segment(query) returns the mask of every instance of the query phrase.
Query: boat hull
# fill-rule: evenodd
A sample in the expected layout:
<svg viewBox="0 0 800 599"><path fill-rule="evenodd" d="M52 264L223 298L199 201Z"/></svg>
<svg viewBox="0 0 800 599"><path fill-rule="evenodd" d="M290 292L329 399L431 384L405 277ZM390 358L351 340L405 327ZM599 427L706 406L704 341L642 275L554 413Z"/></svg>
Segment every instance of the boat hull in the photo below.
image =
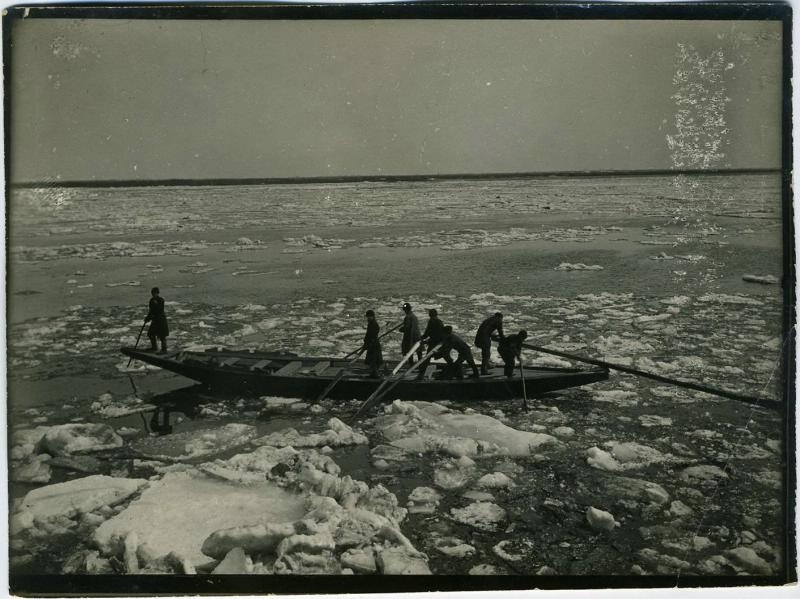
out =
<svg viewBox="0 0 800 599"><path fill-rule="evenodd" d="M367 399L376 389L382 380L369 377L366 369L359 365L353 365L345 370L346 362L340 359L299 357L292 354L225 350L160 354L129 348L121 348L122 354L176 373L219 390L235 390L264 395L315 399L338 378L335 385L325 396L337 400ZM476 379L469 378L444 380L435 378L434 368L440 372L442 365L432 364L428 372L434 375L423 380L403 379L383 398L387 401L398 399L435 401L445 399L459 401L500 400L523 396L523 383L521 377L505 378L500 367L493 369L492 374ZM531 397L562 389L594 383L608 378L608 371L604 369L540 368L527 368L525 377L524 394ZM267 366L260 369L254 367L269 361Z"/></svg>

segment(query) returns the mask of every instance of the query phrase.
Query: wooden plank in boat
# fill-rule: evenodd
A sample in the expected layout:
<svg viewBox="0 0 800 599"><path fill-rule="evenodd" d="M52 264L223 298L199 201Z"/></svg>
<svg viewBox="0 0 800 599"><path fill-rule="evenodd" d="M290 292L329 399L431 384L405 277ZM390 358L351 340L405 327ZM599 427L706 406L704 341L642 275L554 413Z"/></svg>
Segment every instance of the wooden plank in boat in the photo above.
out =
<svg viewBox="0 0 800 599"><path fill-rule="evenodd" d="M233 366L237 363L239 362L239 358L233 357L229 357L231 358L227 358L220 361L220 366L225 367L229 367Z"/></svg>
<svg viewBox="0 0 800 599"><path fill-rule="evenodd" d="M325 376L329 376L334 377L338 376L344 369L341 367L329 366L324 372Z"/></svg>
<svg viewBox="0 0 800 599"><path fill-rule="evenodd" d="M287 364L278 370L274 372L274 375L282 376L286 376L294 374L300 369L303 365L302 361L292 361Z"/></svg>
<svg viewBox="0 0 800 599"><path fill-rule="evenodd" d="M319 376L330 366L330 361L320 361L311 368L309 369L309 373Z"/></svg>
<svg viewBox="0 0 800 599"><path fill-rule="evenodd" d="M254 364L248 369L251 371L260 371L264 370L264 369L273 362L270 360L260 360Z"/></svg>

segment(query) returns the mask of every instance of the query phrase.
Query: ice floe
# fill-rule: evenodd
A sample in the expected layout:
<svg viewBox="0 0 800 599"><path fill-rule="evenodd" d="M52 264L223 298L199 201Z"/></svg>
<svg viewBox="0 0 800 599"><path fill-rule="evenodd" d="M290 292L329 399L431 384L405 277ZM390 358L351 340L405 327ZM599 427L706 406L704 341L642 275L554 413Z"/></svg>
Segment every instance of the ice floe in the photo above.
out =
<svg viewBox="0 0 800 599"><path fill-rule="evenodd" d="M495 418L477 413L468 414L455 411L440 405L424 402L404 402L397 400L386 409L385 414L376 419L377 426L389 444L413 452L442 452L449 455L477 457L493 455L528 455L545 445L556 442L555 438L547 434L519 431L505 425Z"/></svg>
<svg viewBox="0 0 800 599"><path fill-rule="evenodd" d="M347 445L355 445L368 443L367 437L361 433L356 432L336 417L328 420L327 424L329 428L322 432L304 435L293 429L275 432L259 438L255 442L261 445L270 445L278 447L321 447L325 446L336 447Z"/></svg>
<svg viewBox="0 0 800 599"><path fill-rule="evenodd" d="M153 459L164 459L170 461L190 460L219 454L250 442L258 435L255 426L235 423L230 423L220 426L186 431L158 437L149 437L136 440L132 443L132 448L143 456Z"/></svg>
<svg viewBox="0 0 800 599"><path fill-rule="evenodd" d="M434 545L437 550L448 557L453 557L461 559L469 557L476 553L475 547L466 543L462 540L454 537L441 537L434 540Z"/></svg>
<svg viewBox="0 0 800 599"><path fill-rule="evenodd" d="M76 423L72 424L55 425L46 429L36 445L37 452L53 455L65 455L78 452L95 451L118 448L124 444L123 440L110 426L103 424L88 424Z"/></svg>
<svg viewBox="0 0 800 599"><path fill-rule="evenodd" d="M604 267L597 265L588 265L581 263L577 263L573 264L564 262L553 268L554 270L565 271L595 271L604 270Z"/></svg>
<svg viewBox="0 0 800 599"><path fill-rule="evenodd" d="M462 508L451 508L450 515L452 519L460 523L465 524L480 530L491 531L496 530L500 523L504 522L506 518L506 511L497 504L489 502L474 502Z"/></svg>
<svg viewBox="0 0 800 599"><path fill-rule="evenodd" d="M670 501L670 496L664 488L656 483L637 478L621 476L607 476L603 481L603 487L607 493L613 497L638 501L646 503L654 503L658 505L663 505Z"/></svg>
<svg viewBox="0 0 800 599"><path fill-rule="evenodd" d="M514 481L505 474L501 472L494 472L483 476L476 481L477 486L483 488L497 489L502 488L507 488L515 486Z"/></svg>
<svg viewBox="0 0 800 599"><path fill-rule="evenodd" d="M105 506L113 506L123 501L147 484L148 480L140 479L118 478L102 475L94 475L34 489L25 495L16 514L18 521L27 521L30 526L45 523L49 520L61 518L72 518L79 515L92 512Z"/></svg>
<svg viewBox="0 0 800 599"><path fill-rule="evenodd" d="M128 535L136 533L139 543L146 544L157 557L175 552L196 566L209 562L209 556L201 551L204 541L215 531L251 522L291 523L305 515L306 509L298 496L269 483L238 486L227 484L198 473L167 473L161 480L151 483L148 489L117 516L105 522L95 531L94 540L105 554L117 554Z"/></svg>
<svg viewBox="0 0 800 599"><path fill-rule="evenodd" d="M408 497L407 509L409 513L414 514L418 513L425 514L434 514L441 499L441 495L436 490L429 487L415 487Z"/></svg>
<svg viewBox="0 0 800 599"><path fill-rule="evenodd" d="M586 512L586 519L590 527L595 530L608 532L613 530L617 527L621 526L619 522L616 521L613 515L609 512L590 506Z"/></svg>

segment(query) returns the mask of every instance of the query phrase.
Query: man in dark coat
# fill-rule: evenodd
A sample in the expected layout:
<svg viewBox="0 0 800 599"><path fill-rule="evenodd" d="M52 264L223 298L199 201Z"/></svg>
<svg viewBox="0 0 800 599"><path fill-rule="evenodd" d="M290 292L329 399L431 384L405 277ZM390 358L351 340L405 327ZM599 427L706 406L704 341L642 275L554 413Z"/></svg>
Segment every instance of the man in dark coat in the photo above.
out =
<svg viewBox="0 0 800 599"><path fill-rule="evenodd" d="M475 346L481 349L481 374L489 374L491 350L491 335L496 331L502 341L504 335L502 327L503 316L499 311L492 316L484 320L479 327L475 339Z"/></svg>
<svg viewBox="0 0 800 599"><path fill-rule="evenodd" d="M505 377L512 378L516 366L515 359L521 360L521 355L522 345L527 336L526 330L521 330L516 334L506 336L498 343L498 351L505 364L504 369Z"/></svg>
<svg viewBox="0 0 800 599"><path fill-rule="evenodd" d="M436 309L428 309L429 319L424 332L422 335L422 341L427 341L427 352L430 352L436 345L440 343L444 334L444 330L445 326L439 317ZM432 359L442 357L441 349L429 357L419 366L417 379L423 379L428 365Z"/></svg>
<svg viewBox="0 0 800 599"><path fill-rule="evenodd" d="M457 378L463 378L463 374L461 365L465 360L471 367L473 372L471 377L478 379L480 375L470 349L469 345L458 336L454 334L451 326L446 326L443 331L442 346L442 351L444 358L448 365L448 369L452 371ZM457 354L457 358L454 362L450 354L451 350L456 350Z"/></svg>
<svg viewBox="0 0 800 599"><path fill-rule="evenodd" d="M164 308L165 304L164 300L159 294L159 287L154 287L151 291L151 298L149 302L149 310L148 314L145 318L144 322L151 322L148 332L148 336L151 343L150 351L154 351L157 349L156 338L161 342L161 353L167 353L167 345L166 338L169 334L169 330Z"/></svg>
<svg viewBox="0 0 800 599"><path fill-rule="evenodd" d="M418 319L413 312L412 307L409 303L405 303L402 307L405 315L401 329L403 335L401 345L402 354L404 357L419 340L420 342L421 337ZM423 356L423 352L421 343L416 352L417 361L421 360ZM414 360L413 355L408 362L409 365L413 364Z"/></svg>
<svg viewBox="0 0 800 599"><path fill-rule="evenodd" d="M363 346L366 350L365 362L370 368L370 376L376 378L380 377L379 369L383 363L381 344L379 338L380 327L376 320L374 311L370 309L366 311L367 325Z"/></svg>

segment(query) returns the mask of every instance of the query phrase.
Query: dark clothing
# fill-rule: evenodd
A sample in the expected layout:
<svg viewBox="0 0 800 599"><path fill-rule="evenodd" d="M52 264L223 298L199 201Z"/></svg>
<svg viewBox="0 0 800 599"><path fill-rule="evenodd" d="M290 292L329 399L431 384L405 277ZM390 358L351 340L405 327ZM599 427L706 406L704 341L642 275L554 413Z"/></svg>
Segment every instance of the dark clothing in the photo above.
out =
<svg viewBox="0 0 800 599"><path fill-rule="evenodd" d="M421 339L427 339L427 351L430 352L437 344L441 343L444 333L444 323L437 317L430 317L427 324ZM427 368L432 359L443 357L442 348L424 360L418 369L418 379L423 379Z"/></svg>
<svg viewBox="0 0 800 599"><path fill-rule="evenodd" d="M426 328L421 338L428 340L428 349L430 352L430 349L440 342L444 334L444 323L437 317L431 317L428 321Z"/></svg>
<svg viewBox="0 0 800 599"><path fill-rule="evenodd" d="M160 340L161 346L161 353L167 352L167 345L166 338L169 334L169 330L164 308L165 303L163 298L159 296L152 296L149 302L149 311L145 321L150 321L150 326L147 333L151 343L151 350L157 350L156 339Z"/></svg>
<svg viewBox="0 0 800 599"><path fill-rule="evenodd" d="M371 368L371 375L377 376L379 367L383 364L382 350L379 338L380 327L375 319L368 322L364 340L364 346L366 349L365 363Z"/></svg>
<svg viewBox="0 0 800 599"><path fill-rule="evenodd" d="M501 340L505 337L502 328L502 319L493 315L482 322L477 331L474 344L481 349L481 369L483 374L488 374L488 369L490 364L491 350L491 336L493 332L497 332Z"/></svg>
<svg viewBox="0 0 800 599"><path fill-rule="evenodd" d="M495 316L491 316L483 321L479 327L475 339L475 345L482 348L482 345L491 343L491 336L493 332L497 331L498 335L501 339L504 337L502 326L502 319Z"/></svg>
<svg viewBox="0 0 800 599"><path fill-rule="evenodd" d="M457 378L463 378L463 374L461 365L465 360L471 367L473 372L473 376L477 378L479 373L470 349L469 345L456 335L451 333L449 336L445 336L442 342L443 346L441 352L450 369ZM450 354L451 350L457 351L457 358L454 362Z"/></svg>
<svg viewBox="0 0 800 599"><path fill-rule="evenodd" d="M515 359L519 357L522 349L523 340L518 333L504 337L499 343L498 348L499 353L505 364L504 369L504 373L506 377L512 377L516 366Z"/></svg>
<svg viewBox="0 0 800 599"><path fill-rule="evenodd" d="M417 341L420 341L421 337L418 320L416 316L413 312L408 312L405 317L401 329L403 336L401 343L401 348L403 356L408 353ZM418 360L422 359L423 351L421 345L416 352ZM414 357L412 357L409 363L412 363Z"/></svg>
<svg viewBox="0 0 800 599"><path fill-rule="evenodd" d="M148 332L148 337L156 337L160 338L169 336L169 330L164 307L165 303L163 298L159 296L153 296L149 302L149 312L146 319L151 322Z"/></svg>

